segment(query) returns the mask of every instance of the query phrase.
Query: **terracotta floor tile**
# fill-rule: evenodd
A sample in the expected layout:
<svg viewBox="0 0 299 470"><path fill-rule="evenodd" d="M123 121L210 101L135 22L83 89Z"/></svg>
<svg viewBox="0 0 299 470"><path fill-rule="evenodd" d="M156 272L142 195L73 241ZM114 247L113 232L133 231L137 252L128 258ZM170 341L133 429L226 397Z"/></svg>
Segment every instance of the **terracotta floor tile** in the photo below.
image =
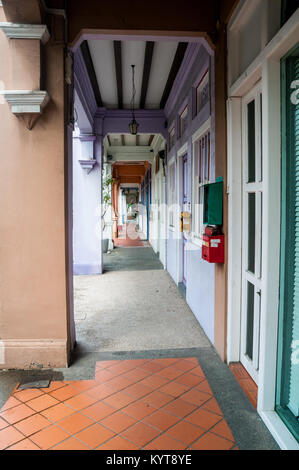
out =
<svg viewBox="0 0 299 470"><path fill-rule="evenodd" d="M109 428L113 431L117 433L119 433L123 431L136 423L136 419L131 417L128 415L119 411L109 416L102 420L101 419L101 424Z"/></svg>
<svg viewBox="0 0 299 470"><path fill-rule="evenodd" d="M24 435L22 434L12 426L8 426L10 427L5 428L0 431L0 450L3 450L19 441L24 440Z"/></svg>
<svg viewBox="0 0 299 470"><path fill-rule="evenodd" d="M107 397L113 394L114 392L114 390L112 388L108 387L104 384L100 384L93 388L86 391L86 394L98 400L102 400L102 399Z"/></svg>
<svg viewBox="0 0 299 470"><path fill-rule="evenodd" d="M62 381L52 381L49 386L50 387L44 388L39 389L43 391L46 393L50 393L54 391L59 389L60 388L67 386L67 383Z"/></svg>
<svg viewBox="0 0 299 470"><path fill-rule="evenodd" d="M56 446L52 447L51 451L52 450L63 450L67 451L78 450L90 450L90 448L83 443L76 439L72 437L71 438L64 441Z"/></svg>
<svg viewBox="0 0 299 470"><path fill-rule="evenodd" d="M169 436L165 434L163 434L163 435L152 441L152 442L143 448L146 450L182 450L186 449L186 445L181 442L177 441Z"/></svg>
<svg viewBox="0 0 299 470"><path fill-rule="evenodd" d="M2 407L0 411L0 412L5 411L16 406L21 405L19 404L23 403L13 397L12 395L11 397L9 397L5 404Z"/></svg>
<svg viewBox="0 0 299 470"><path fill-rule="evenodd" d="M56 399L49 395L45 394L43 394L43 395L27 402L28 407L29 406L36 411L39 412L51 407L59 403Z"/></svg>
<svg viewBox="0 0 299 470"><path fill-rule="evenodd" d="M97 402L97 399L91 396L86 393L81 393L81 394L74 397L66 401L65 400L65 405L67 405L76 410L81 410Z"/></svg>
<svg viewBox="0 0 299 470"><path fill-rule="evenodd" d="M183 375L175 379L176 382L183 384L190 387L190 388L195 386L201 383L204 379L204 377L201 377L197 375L194 375L190 372L188 372Z"/></svg>
<svg viewBox="0 0 299 470"><path fill-rule="evenodd" d="M234 442L234 438L232 433L228 425L225 420L222 420L211 429L211 432L221 436L222 437L226 438L231 441Z"/></svg>
<svg viewBox="0 0 299 470"><path fill-rule="evenodd" d="M116 373L119 375L121 375L133 369L135 369L136 366L135 366L129 362L123 361L119 361L118 363L110 367L109 370L111 372Z"/></svg>
<svg viewBox="0 0 299 470"><path fill-rule="evenodd" d="M158 411L143 419L145 423L155 427L161 431L165 431L172 426L178 422L181 418L175 416L160 410L158 410Z"/></svg>
<svg viewBox="0 0 299 470"><path fill-rule="evenodd" d="M202 436L196 443L192 444L192 449L195 450L228 450L235 446L234 445L233 443L216 435L209 432L208 433Z"/></svg>
<svg viewBox="0 0 299 470"><path fill-rule="evenodd" d="M163 378L157 375L153 375L144 379L140 382L139 383L151 388L152 389L158 389L164 385L167 385L165 384L169 383L169 379Z"/></svg>
<svg viewBox="0 0 299 470"><path fill-rule="evenodd" d="M33 450L41 450L38 446L28 439L25 439L13 445L7 449L5 450L14 450L18 451Z"/></svg>
<svg viewBox="0 0 299 470"><path fill-rule="evenodd" d="M0 430L1 430L8 426L10 424L4 420L5 419L0 418Z"/></svg>
<svg viewBox="0 0 299 470"><path fill-rule="evenodd" d="M183 359L185 360L192 363L193 365L194 363L196 367L198 364L198 359L195 357L188 357Z"/></svg>
<svg viewBox="0 0 299 470"><path fill-rule="evenodd" d="M1 412L1 417L11 424L13 424L34 414L35 412L25 404L21 404L13 408L9 408L8 410Z"/></svg>
<svg viewBox="0 0 299 470"><path fill-rule="evenodd" d="M94 388L95 384L95 381L93 380L80 380L82 381L73 382L71 385L72 389L76 391L78 395L79 394L82 393L89 389Z"/></svg>
<svg viewBox="0 0 299 470"><path fill-rule="evenodd" d="M143 398L143 401L157 408L161 408L162 407L173 400L175 398L174 397L158 390L156 390L151 393Z"/></svg>
<svg viewBox="0 0 299 470"><path fill-rule="evenodd" d="M150 362L144 364L140 366L141 369L147 371L147 372L156 373L167 367L166 365L160 364L154 361L150 361Z"/></svg>
<svg viewBox="0 0 299 470"><path fill-rule="evenodd" d="M135 401L136 401L136 398L126 394L123 392L118 392L113 395L104 399L103 402L113 407L118 410L126 406Z"/></svg>
<svg viewBox="0 0 299 470"><path fill-rule="evenodd" d="M213 393L211 387L209 385L207 380L203 380L202 382L194 387L194 389L202 392L207 393L211 395L213 395Z"/></svg>
<svg viewBox="0 0 299 470"><path fill-rule="evenodd" d="M212 397L208 394L203 392L197 391L196 389L192 389L181 396L181 399L187 402L191 403L195 405L200 406L206 402Z"/></svg>
<svg viewBox="0 0 299 470"><path fill-rule="evenodd" d="M173 401L165 406L162 411L166 411L174 415L182 418L186 416L196 409L196 406L183 400L179 398Z"/></svg>
<svg viewBox="0 0 299 470"><path fill-rule="evenodd" d="M174 397L178 397L184 393L189 390L189 387L185 385L177 383L178 382L171 382L162 387L158 390Z"/></svg>
<svg viewBox="0 0 299 470"><path fill-rule="evenodd" d="M44 395L42 394L44 393L37 389L26 389L15 393L14 396L14 397L22 402L26 402L39 396Z"/></svg>
<svg viewBox="0 0 299 470"><path fill-rule="evenodd" d="M82 410L81 413L95 421L99 421L110 415L116 411L116 409L107 404L106 404L102 402L98 402Z"/></svg>
<svg viewBox="0 0 299 470"><path fill-rule="evenodd" d="M197 440L200 436L206 432L205 430L185 421L181 421L175 425L170 429L167 431L167 435L171 436L171 437L180 441L189 446L192 443Z"/></svg>
<svg viewBox="0 0 299 470"><path fill-rule="evenodd" d="M55 392L52 392L48 395L60 401L64 401L72 397L78 393L76 389L71 386L73 385L67 385L67 386L54 391Z"/></svg>
<svg viewBox="0 0 299 470"><path fill-rule="evenodd" d="M112 372L107 369L101 369L95 372L95 379L97 382L104 383L114 378L117 374L116 374Z"/></svg>
<svg viewBox="0 0 299 470"><path fill-rule="evenodd" d="M94 423L93 422L93 421L87 417L80 413L76 413L58 422L59 426L69 433L71 434L75 434Z"/></svg>
<svg viewBox="0 0 299 470"><path fill-rule="evenodd" d="M205 379L205 375L200 366L195 367L194 369L192 369L191 373L194 375L199 375L197 376L204 377Z"/></svg>
<svg viewBox="0 0 299 470"><path fill-rule="evenodd" d="M156 411L156 408L153 407L147 403L141 401L137 401L137 402L130 405L121 410L123 412L139 420L140 420Z"/></svg>
<svg viewBox="0 0 299 470"><path fill-rule="evenodd" d="M127 387L124 391L125 393L137 399L149 394L152 393L152 389L143 384L138 383Z"/></svg>
<svg viewBox="0 0 299 470"><path fill-rule="evenodd" d="M215 398L212 398L201 407L204 409L210 411L221 416L223 416L223 414Z"/></svg>
<svg viewBox="0 0 299 470"><path fill-rule="evenodd" d="M108 381L105 385L112 390L113 393L120 391L132 385L133 382L135 383L135 379L134 382L133 379L130 379L123 375L123 376L116 377Z"/></svg>
<svg viewBox="0 0 299 470"><path fill-rule="evenodd" d="M198 360L197 363L195 363L185 359L183 359L175 363L175 368L179 369L183 371L192 371L190 370L198 366Z"/></svg>
<svg viewBox="0 0 299 470"><path fill-rule="evenodd" d="M164 366L164 367L168 367L173 365L179 361L181 359L179 358L163 358L161 359L157 359L151 360L154 362L158 364L160 364Z"/></svg>
<svg viewBox="0 0 299 470"><path fill-rule="evenodd" d="M91 448L94 449L108 440L115 436L115 433L101 425L97 423L90 427L78 433L76 437Z"/></svg>
<svg viewBox="0 0 299 470"><path fill-rule="evenodd" d="M70 437L69 434L57 426L53 425L48 428L42 430L30 437L31 440L43 450L47 450L57 444L61 442Z"/></svg>
<svg viewBox="0 0 299 470"><path fill-rule="evenodd" d="M43 411L41 414L48 419L53 422L56 422L73 414L74 414L75 410L69 407L62 403L59 403L59 404L52 407Z"/></svg>
<svg viewBox="0 0 299 470"><path fill-rule="evenodd" d="M15 428L21 432L27 437L51 425L52 423L42 416L38 414L29 417L15 424Z"/></svg>
<svg viewBox="0 0 299 470"><path fill-rule="evenodd" d="M158 372L157 371L157 375L173 380L184 373L183 371L176 368L172 366L165 368Z"/></svg>
<svg viewBox="0 0 299 470"><path fill-rule="evenodd" d="M104 444L97 448L97 450L139 450L139 447L138 447L126 439L119 436L113 438Z"/></svg>
<svg viewBox="0 0 299 470"><path fill-rule="evenodd" d="M144 446L160 434L160 431L152 427L140 422L125 431L121 433L121 435L137 445L137 446L142 447Z"/></svg>
<svg viewBox="0 0 299 470"><path fill-rule="evenodd" d="M185 418L186 420L187 421L191 423L199 426L207 430L214 426L215 424L219 422L222 418L214 413L212 413L201 408Z"/></svg>
<svg viewBox="0 0 299 470"><path fill-rule="evenodd" d="M129 379L134 381L134 383L141 381L141 380L146 378L151 375L152 375L152 372L145 370L141 368L137 368L133 370L126 373L125 376L126 379Z"/></svg>

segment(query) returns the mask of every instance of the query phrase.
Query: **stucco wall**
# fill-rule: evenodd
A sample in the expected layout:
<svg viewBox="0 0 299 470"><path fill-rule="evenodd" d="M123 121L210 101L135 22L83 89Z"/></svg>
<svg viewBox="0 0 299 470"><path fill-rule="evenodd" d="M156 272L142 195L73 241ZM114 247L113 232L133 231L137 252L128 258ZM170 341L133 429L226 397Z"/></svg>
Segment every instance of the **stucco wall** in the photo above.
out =
<svg viewBox="0 0 299 470"><path fill-rule="evenodd" d="M44 56L44 65L47 71L45 85L52 99L32 131L27 130L23 121L14 116L5 100L1 99L0 153L0 185L1 189L0 212L0 337L4 345L4 363L0 367L33 367L38 364L44 366L67 366L67 313L65 247L65 187L64 164L64 108L63 46L48 43L45 47ZM0 30L0 79L3 87L7 90L12 89L12 74L13 66L11 41ZM0 21L6 21L2 8L0 8ZM22 76L22 68L17 72Z"/></svg>

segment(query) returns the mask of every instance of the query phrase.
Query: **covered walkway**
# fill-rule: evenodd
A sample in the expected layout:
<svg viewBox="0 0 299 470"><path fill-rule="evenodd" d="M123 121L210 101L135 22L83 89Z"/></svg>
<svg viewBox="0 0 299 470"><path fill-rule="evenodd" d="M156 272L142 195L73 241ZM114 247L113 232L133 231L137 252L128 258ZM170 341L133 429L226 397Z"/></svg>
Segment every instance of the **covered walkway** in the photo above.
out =
<svg viewBox="0 0 299 470"><path fill-rule="evenodd" d="M0 372L2 390L0 397L0 449L22 450L201 450L276 449L276 445L229 369L219 358L169 274L165 271L151 247L119 248L103 259L107 270L103 275L75 276L75 303L77 338L78 343L73 355L73 362L70 368L53 370ZM49 386L35 384L39 380L49 380ZM26 386L31 381L36 385Z"/></svg>

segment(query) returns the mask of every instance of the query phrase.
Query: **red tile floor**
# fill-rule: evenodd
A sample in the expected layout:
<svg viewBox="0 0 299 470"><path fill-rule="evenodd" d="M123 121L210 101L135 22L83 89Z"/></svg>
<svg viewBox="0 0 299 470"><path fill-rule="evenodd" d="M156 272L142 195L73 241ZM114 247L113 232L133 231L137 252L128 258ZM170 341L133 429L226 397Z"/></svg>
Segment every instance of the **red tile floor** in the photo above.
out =
<svg viewBox="0 0 299 470"><path fill-rule="evenodd" d="M114 246L119 247L131 247L144 246L144 244L137 232L136 225L133 221L129 224L125 224L119 228L118 234L118 238L114 238ZM132 233L133 237L129 235Z"/></svg>
<svg viewBox="0 0 299 470"><path fill-rule="evenodd" d="M51 382L49 388L18 391L18 385L0 412L0 449L15 450L91 450L136 450L140 449L157 450L233 450L237 449L234 439L206 378L196 358L179 358L109 361L96 362L95 380Z"/></svg>
<svg viewBox="0 0 299 470"><path fill-rule="evenodd" d="M232 372L240 385L246 394L252 405L257 408L258 387L241 363L231 363L229 366Z"/></svg>

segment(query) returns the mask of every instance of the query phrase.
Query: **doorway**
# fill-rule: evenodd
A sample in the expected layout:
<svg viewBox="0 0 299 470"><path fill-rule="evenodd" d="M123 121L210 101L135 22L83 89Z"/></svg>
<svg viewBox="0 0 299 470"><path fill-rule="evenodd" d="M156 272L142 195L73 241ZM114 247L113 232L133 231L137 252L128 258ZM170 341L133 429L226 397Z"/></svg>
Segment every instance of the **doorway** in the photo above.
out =
<svg viewBox="0 0 299 470"><path fill-rule="evenodd" d="M242 99L242 139L243 169L242 174L243 178L242 189L242 281L241 316L241 362L254 381L258 384L260 337L260 323L262 288L262 222L263 182L262 159L262 96L260 84Z"/></svg>

